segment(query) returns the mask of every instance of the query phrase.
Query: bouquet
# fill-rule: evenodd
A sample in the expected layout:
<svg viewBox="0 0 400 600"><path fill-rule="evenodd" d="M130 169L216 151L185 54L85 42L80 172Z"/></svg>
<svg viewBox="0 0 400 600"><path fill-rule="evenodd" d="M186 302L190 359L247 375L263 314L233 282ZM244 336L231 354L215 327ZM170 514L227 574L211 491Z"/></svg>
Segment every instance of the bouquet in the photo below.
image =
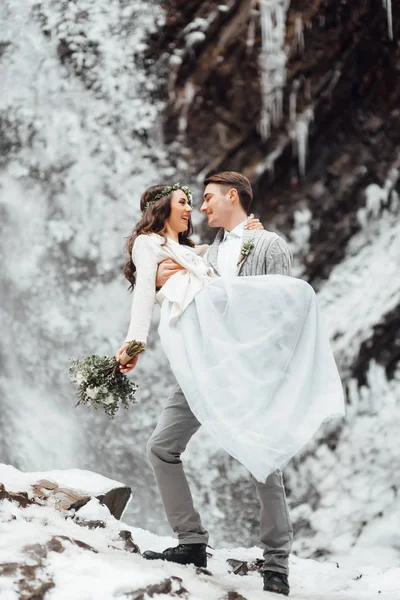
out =
<svg viewBox="0 0 400 600"><path fill-rule="evenodd" d="M78 401L76 405L85 404L91 405L96 410L101 406L110 419L114 418L120 404L126 409L136 402L135 395L138 385L130 381L125 374L121 373L119 366L126 364L136 355L144 351L144 343L132 341L120 357L119 361L106 356L91 355L83 358L70 361L69 370L70 380L76 385L78 392Z"/></svg>

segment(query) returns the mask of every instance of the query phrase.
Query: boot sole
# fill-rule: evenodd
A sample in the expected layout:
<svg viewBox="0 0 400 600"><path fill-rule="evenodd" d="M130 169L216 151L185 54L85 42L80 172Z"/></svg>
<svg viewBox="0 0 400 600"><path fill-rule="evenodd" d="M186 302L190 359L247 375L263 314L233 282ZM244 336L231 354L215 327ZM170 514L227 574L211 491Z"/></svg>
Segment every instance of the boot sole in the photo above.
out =
<svg viewBox="0 0 400 600"><path fill-rule="evenodd" d="M284 591L274 586L270 586L272 587L264 587L263 590L264 591L272 592L278 594L286 596L290 595L288 591Z"/></svg>
<svg viewBox="0 0 400 600"><path fill-rule="evenodd" d="M188 565L193 565L197 567L204 568L208 567L207 566L207 559L203 560L195 560L188 562L180 562L166 558L165 560L168 562L174 562L175 564Z"/></svg>
<svg viewBox="0 0 400 600"><path fill-rule="evenodd" d="M197 567L202 568L207 568L207 559L199 561L197 561L189 564L192 564Z"/></svg>
<svg viewBox="0 0 400 600"><path fill-rule="evenodd" d="M149 556L144 554L141 556L147 560L161 560L169 562L172 562L176 564L185 565L193 565L197 567L203 568L207 568L207 558L203 559L199 559L188 562L181 562L166 557L160 553L159 555L151 556Z"/></svg>

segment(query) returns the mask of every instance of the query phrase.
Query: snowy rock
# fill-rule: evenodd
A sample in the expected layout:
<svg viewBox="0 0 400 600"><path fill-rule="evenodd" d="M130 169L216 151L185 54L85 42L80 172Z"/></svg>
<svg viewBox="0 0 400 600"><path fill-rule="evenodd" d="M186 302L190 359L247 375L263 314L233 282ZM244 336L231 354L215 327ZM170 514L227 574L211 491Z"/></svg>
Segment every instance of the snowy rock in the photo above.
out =
<svg viewBox="0 0 400 600"><path fill-rule="evenodd" d="M79 516L83 518L98 518L111 513L115 518L120 519L131 495L131 489L120 484L116 487L116 483L102 476L83 471L74 470L67 472L57 471L45 473L23 473L8 465L0 465L0 481L7 482L6 486L0 482L0 499L7 499L18 502L23 507L32 504L49 505L60 511L79 510ZM57 483L54 479L59 482L75 480L83 486L80 490Z"/></svg>

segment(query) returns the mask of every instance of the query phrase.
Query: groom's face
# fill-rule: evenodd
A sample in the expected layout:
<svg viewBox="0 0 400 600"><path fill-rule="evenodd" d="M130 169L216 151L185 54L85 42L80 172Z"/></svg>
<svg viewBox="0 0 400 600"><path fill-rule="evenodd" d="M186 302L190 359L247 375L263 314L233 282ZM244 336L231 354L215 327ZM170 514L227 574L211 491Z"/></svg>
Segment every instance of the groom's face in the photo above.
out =
<svg viewBox="0 0 400 600"><path fill-rule="evenodd" d="M232 205L230 201L230 196L229 191L227 188L214 183L210 183L205 187L203 198L203 203L200 209L207 217L209 227L224 227L230 215Z"/></svg>

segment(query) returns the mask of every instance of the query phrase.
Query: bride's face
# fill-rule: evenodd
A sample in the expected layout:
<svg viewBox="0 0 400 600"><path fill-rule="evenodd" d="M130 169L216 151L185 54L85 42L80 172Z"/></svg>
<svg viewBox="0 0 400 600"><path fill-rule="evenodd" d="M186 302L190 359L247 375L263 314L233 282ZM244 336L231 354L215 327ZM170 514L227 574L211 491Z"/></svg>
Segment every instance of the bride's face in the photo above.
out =
<svg viewBox="0 0 400 600"><path fill-rule="evenodd" d="M192 212L192 209L188 201L186 194L181 190L176 190L172 192L171 201L171 210L170 215L165 222L165 226L171 228L174 232L181 233L187 230L190 220L190 216Z"/></svg>

